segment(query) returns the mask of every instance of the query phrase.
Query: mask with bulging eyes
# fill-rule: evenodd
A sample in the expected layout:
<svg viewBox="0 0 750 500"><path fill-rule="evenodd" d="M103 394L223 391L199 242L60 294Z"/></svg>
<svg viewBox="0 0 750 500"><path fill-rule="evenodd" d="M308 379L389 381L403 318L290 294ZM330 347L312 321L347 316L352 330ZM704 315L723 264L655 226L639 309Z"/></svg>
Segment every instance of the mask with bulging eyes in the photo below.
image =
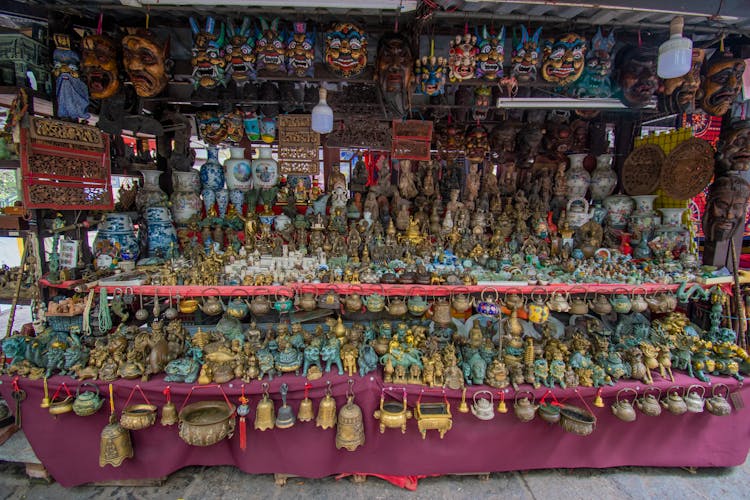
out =
<svg viewBox="0 0 750 500"><path fill-rule="evenodd" d="M117 58L117 48L113 39L105 35L97 34L87 36L83 39L81 68L92 98L99 99L109 98L117 92L120 86Z"/></svg>
<svg viewBox="0 0 750 500"><path fill-rule="evenodd" d="M286 60L288 74L299 77L312 77L314 73L314 38L312 34L307 32L307 24L299 22L294 24L294 31L287 40L287 49Z"/></svg>
<svg viewBox="0 0 750 500"><path fill-rule="evenodd" d="M701 103L701 109L714 116L722 116L727 113L742 88L742 78L745 68L745 63L742 59L731 57L731 55L722 54L714 57L704 66L704 72L701 89L702 96Z"/></svg>
<svg viewBox="0 0 750 500"><path fill-rule="evenodd" d="M214 18L209 16L206 21L205 29L201 31L195 18L190 17L190 23L194 38L191 61L193 68L193 83L195 88L202 87L208 89L212 89L220 85L225 85L226 68L227 64L224 49L225 34L223 23L217 30Z"/></svg>
<svg viewBox="0 0 750 500"><path fill-rule="evenodd" d="M280 20L276 18L269 24L264 18L260 18L261 30L256 30L256 37L257 41L255 46L256 60L256 65L258 70L264 69L269 72L285 72L286 68L285 60L286 56L286 43L283 36L279 31L278 25Z"/></svg>
<svg viewBox="0 0 750 500"><path fill-rule="evenodd" d="M522 35L520 40L513 50L511 61L512 63L511 74L520 83L526 83L535 82L537 77L537 70L540 60L540 52L539 39L542 31L541 27L537 29L533 36L530 36L525 26L521 25L521 31Z"/></svg>
<svg viewBox="0 0 750 500"><path fill-rule="evenodd" d="M586 50L586 39L574 33L568 33L555 40L545 40L543 47L543 59L541 72L544 80L562 86L566 86L578 80L583 72Z"/></svg>
<svg viewBox="0 0 750 500"><path fill-rule="evenodd" d="M169 49L169 42L161 42L151 31L136 29L122 39L123 61L129 79L133 85L138 96L143 97L154 97L161 93L167 86L169 79L168 71L171 69L172 61L168 59Z"/></svg>
<svg viewBox="0 0 750 500"><path fill-rule="evenodd" d="M236 84L243 85L255 77L255 55L254 51L255 41L251 27L251 22L249 17L244 17L242 23L238 28L230 19L227 25L227 39L224 48L224 55L227 71Z"/></svg>
<svg viewBox="0 0 750 500"><path fill-rule="evenodd" d="M488 31L486 26L483 26L481 33L477 38L477 54L476 77L488 80L494 80L502 78L503 74L504 51L505 37L505 27L502 27L499 33L492 31Z"/></svg>
<svg viewBox="0 0 750 500"><path fill-rule="evenodd" d="M325 35L324 63L326 67L336 74L345 78L353 77L359 74L365 69L367 62L367 36L361 28L351 23L339 23L334 25Z"/></svg>
<svg viewBox="0 0 750 500"><path fill-rule="evenodd" d="M621 101L629 107L634 108L642 108L649 104L659 87L659 80L657 76L655 55L648 51L633 46L629 46L622 49L617 55L617 67Z"/></svg>

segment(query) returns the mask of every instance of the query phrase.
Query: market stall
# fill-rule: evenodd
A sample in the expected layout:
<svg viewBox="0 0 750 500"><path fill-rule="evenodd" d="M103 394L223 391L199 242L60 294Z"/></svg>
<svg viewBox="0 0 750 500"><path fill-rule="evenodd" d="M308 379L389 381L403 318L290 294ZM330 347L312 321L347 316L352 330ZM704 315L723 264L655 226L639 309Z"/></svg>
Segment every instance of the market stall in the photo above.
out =
<svg viewBox="0 0 750 500"><path fill-rule="evenodd" d="M743 375L748 372L746 301L739 267L750 191L750 121L743 119L744 33L715 32L690 13L687 27L679 16L645 36L632 26L592 26L584 6L576 26L534 19L456 17L432 2L416 2L414 13L393 14L393 26L329 14L311 20L199 13L155 4L144 23L104 11L88 30L50 21L55 89L54 118L34 113L34 94L20 84L2 139L19 167L23 217L32 220L20 268L12 275L15 301L24 289L31 298L34 322L15 333L12 316L2 346L1 392L45 467L64 486L109 480L162 477L186 465L234 465L244 471L318 477L342 473L405 476L563 467L664 466L733 466L744 462L750 449L750 427L743 415ZM649 135L652 122L670 130Z"/></svg>

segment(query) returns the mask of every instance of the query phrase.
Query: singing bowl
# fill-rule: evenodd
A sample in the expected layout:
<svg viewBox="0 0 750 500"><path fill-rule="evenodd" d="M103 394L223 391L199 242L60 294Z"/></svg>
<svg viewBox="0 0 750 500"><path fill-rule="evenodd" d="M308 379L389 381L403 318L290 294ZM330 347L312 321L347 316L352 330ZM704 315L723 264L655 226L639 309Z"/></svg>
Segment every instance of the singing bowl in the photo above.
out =
<svg viewBox="0 0 750 500"><path fill-rule="evenodd" d="M231 438L235 428L235 407L225 401L202 401L187 405L179 412L179 437L188 444L194 446L210 446L226 438Z"/></svg>

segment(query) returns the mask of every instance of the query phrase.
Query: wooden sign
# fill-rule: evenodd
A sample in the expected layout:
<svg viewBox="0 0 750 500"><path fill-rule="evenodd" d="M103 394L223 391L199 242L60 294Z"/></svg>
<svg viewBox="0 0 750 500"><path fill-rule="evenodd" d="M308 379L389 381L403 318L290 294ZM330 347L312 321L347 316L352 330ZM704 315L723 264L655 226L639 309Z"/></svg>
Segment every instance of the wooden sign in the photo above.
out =
<svg viewBox="0 0 750 500"><path fill-rule="evenodd" d="M295 174L310 175L318 174L320 170L319 161L319 153L320 137L318 133L311 130L311 115L279 115L278 120L278 134L279 140L278 159L279 173L283 175Z"/></svg>
<svg viewBox="0 0 750 500"><path fill-rule="evenodd" d="M391 151L393 159L404 159L426 161L430 161L430 147L433 129L431 121L415 120L393 120L392 125L392 132L393 138Z"/></svg>
<svg viewBox="0 0 750 500"><path fill-rule="evenodd" d="M39 117L29 117L29 128L21 128L21 165L24 203L27 208L50 208L64 210L111 210L114 206L112 188L108 137L95 127Z"/></svg>
<svg viewBox="0 0 750 500"><path fill-rule="evenodd" d="M340 127L336 127L327 137L326 144L329 147L346 148L363 148L373 151L390 151L392 142L391 132L390 128L386 122L378 121L368 116L355 116L344 119Z"/></svg>

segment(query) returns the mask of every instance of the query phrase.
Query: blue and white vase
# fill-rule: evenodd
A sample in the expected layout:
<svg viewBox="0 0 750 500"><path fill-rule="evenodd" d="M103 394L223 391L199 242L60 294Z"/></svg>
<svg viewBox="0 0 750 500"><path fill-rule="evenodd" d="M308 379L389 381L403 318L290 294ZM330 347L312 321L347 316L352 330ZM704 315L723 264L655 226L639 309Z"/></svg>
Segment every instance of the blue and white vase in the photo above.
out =
<svg viewBox="0 0 750 500"><path fill-rule="evenodd" d="M229 191L229 196L230 202L236 212L241 215L243 212L243 207L245 195L245 191L237 189L233 189Z"/></svg>
<svg viewBox="0 0 750 500"><path fill-rule="evenodd" d="M174 225L170 222L162 222L152 221L147 223L147 238L149 257L155 257L160 256L165 258L169 256L171 251L176 251L177 247L177 237Z"/></svg>
<svg viewBox="0 0 750 500"><path fill-rule="evenodd" d="M203 203L204 205L206 216L209 216L211 210L214 206L216 202L216 194L214 190L208 188L204 188L202 192Z"/></svg>
<svg viewBox="0 0 750 500"><path fill-rule="evenodd" d="M226 189L220 189L215 192L219 216L222 218L226 216L227 210L229 203L229 191Z"/></svg>
<svg viewBox="0 0 750 500"><path fill-rule="evenodd" d="M200 179L203 187L216 191L223 188L225 183L224 170L218 159L218 148L214 147L210 147L207 149L208 159L200 168Z"/></svg>
<svg viewBox="0 0 750 500"><path fill-rule="evenodd" d="M159 179L163 172L155 169L142 169L140 171L143 177L143 184L138 191L136 197L135 201L137 209L142 213L146 208L154 206L167 206L168 197L164 191L159 187Z"/></svg>
<svg viewBox="0 0 750 500"><path fill-rule="evenodd" d="M104 221L101 224L93 243L93 250L95 259L104 254L109 255L115 259L120 260L134 261L138 258L140 250L139 241L135 230L129 216L125 214L107 214Z"/></svg>

